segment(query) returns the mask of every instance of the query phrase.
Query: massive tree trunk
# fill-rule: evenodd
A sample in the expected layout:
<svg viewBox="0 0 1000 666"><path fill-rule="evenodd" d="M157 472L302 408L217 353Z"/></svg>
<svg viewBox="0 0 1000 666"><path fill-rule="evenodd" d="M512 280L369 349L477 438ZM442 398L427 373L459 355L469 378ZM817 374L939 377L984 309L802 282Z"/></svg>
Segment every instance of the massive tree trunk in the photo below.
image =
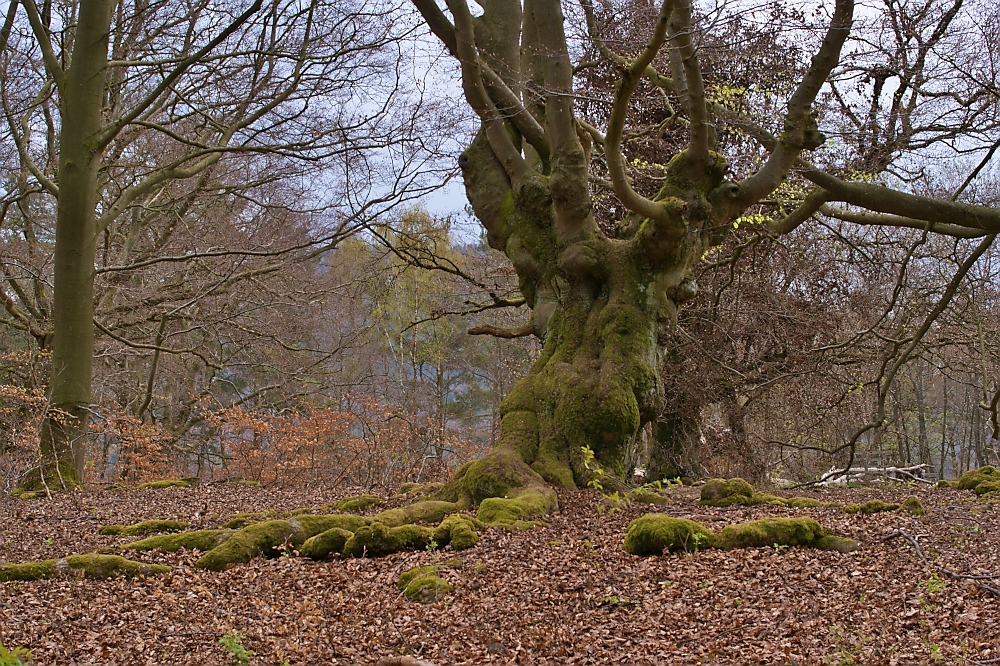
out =
<svg viewBox="0 0 1000 666"><path fill-rule="evenodd" d="M647 47L631 62L601 49L621 70L605 135L575 117L572 70L559 0L484 0L482 14L474 19L465 0L447 0L451 21L432 0L413 0L427 23L461 65L465 97L482 122L480 131L459 160L469 201L486 230L490 246L506 253L518 275L520 289L531 312L529 322L513 331L480 330L508 337L531 332L544 342L540 358L502 403L499 445L485 458L466 466L442 492L445 499L482 503L480 511L513 519L550 507L555 497L544 482L566 488L590 481L596 464L609 476L623 474L628 447L643 424L657 417L662 400L658 343L669 339L659 333L676 319L678 303L693 295L692 267L731 230L733 219L780 184L801 149L822 142L808 109L822 81L836 62L853 9L849 0L841 1L835 21L839 30L825 42L810 82L789 107L789 118L776 155L755 178L741 184L724 181L728 164L717 152L692 34L691 7L687 0L664 1ZM661 189L650 200L632 189L620 147L631 94L644 76L680 96L690 131L690 145L667 162ZM592 151L600 152L610 181L603 181L628 211L613 233L604 233L595 220L591 186ZM650 63L667 41L677 68L672 82L655 72Z"/></svg>
<svg viewBox="0 0 1000 666"><path fill-rule="evenodd" d="M89 418L94 340L93 312L94 300L93 290L96 244L95 229L98 176L101 160L101 133L111 15L115 3L110 0L88 0L80 4L71 63L64 72L51 51L48 31L35 11L32 3L25 3L38 39L46 53L46 65L59 90L61 123L58 192L54 262L53 321L53 356L50 386L50 405L43 422L40 435L41 465L21 482L24 489L60 488L77 484L82 476Z"/></svg>

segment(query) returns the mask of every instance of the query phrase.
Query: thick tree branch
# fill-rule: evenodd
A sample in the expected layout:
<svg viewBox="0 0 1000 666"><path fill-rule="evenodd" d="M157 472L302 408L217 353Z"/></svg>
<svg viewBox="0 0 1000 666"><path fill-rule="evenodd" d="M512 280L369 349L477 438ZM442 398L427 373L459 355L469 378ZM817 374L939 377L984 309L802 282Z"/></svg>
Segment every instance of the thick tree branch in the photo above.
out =
<svg viewBox="0 0 1000 666"><path fill-rule="evenodd" d="M55 83L61 94L63 93L66 81L65 72L52 47L47 26L45 26L39 14L34 0L24 0L24 5L31 27L43 56L46 70ZM16 3L12 3L11 10L16 9Z"/></svg>
<svg viewBox="0 0 1000 666"><path fill-rule="evenodd" d="M902 228L908 228L920 230L926 229L930 232L960 238L979 238L987 234L988 232L959 225L935 223L897 215L882 214L863 211L851 211L823 204L818 210L823 214L838 219L860 225Z"/></svg>
<svg viewBox="0 0 1000 666"><path fill-rule="evenodd" d="M529 336L534 333L534 326L529 323L512 329L508 329L497 327L490 325L480 325L471 328L467 331L469 335L487 335L500 338L510 339Z"/></svg>

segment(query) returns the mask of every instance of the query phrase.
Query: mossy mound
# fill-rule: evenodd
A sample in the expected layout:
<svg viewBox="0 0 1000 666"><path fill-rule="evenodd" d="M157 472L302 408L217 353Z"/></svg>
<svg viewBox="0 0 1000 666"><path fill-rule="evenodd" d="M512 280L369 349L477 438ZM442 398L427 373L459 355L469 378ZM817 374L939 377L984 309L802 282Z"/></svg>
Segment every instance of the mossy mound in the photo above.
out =
<svg viewBox="0 0 1000 666"><path fill-rule="evenodd" d="M956 487L956 482L942 479L935 484L935 488L944 489L948 489Z"/></svg>
<svg viewBox="0 0 1000 666"><path fill-rule="evenodd" d="M371 524L360 528L348 539L343 548L343 555L353 557L379 557L405 550L421 550L427 547L434 539L434 528L408 524L395 527L389 527L380 522L372 522Z"/></svg>
<svg viewBox="0 0 1000 666"><path fill-rule="evenodd" d="M628 499L637 503L655 505L662 505L672 503L671 499L660 494L653 490L646 488L636 488L627 494Z"/></svg>
<svg viewBox="0 0 1000 666"><path fill-rule="evenodd" d="M433 574L443 570L457 568L463 566L463 560L456 558L451 559L433 564L414 568L405 571L401 574L397 583L397 587L400 591L404 591L415 579L428 574Z"/></svg>
<svg viewBox="0 0 1000 666"><path fill-rule="evenodd" d="M922 516L926 515L926 511L920 499L915 496L909 496L900 504L900 508L899 510L913 516Z"/></svg>
<svg viewBox="0 0 1000 666"><path fill-rule="evenodd" d="M894 503L889 503L878 500L870 500L861 504L851 503L845 504L842 508L845 513L854 514L860 513L868 515L884 512L896 511L900 509L900 504Z"/></svg>
<svg viewBox="0 0 1000 666"><path fill-rule="evenodd" d="M415 578L404 588L403 593L407 599L421 603L431 603L454 589L452 585L438 575L433 573L428 573Z"/></svg>
<svg viewBox="0 0 1000 666"><path fill-rule="evenodd" d="M232 534L232 530L218 529L210 529L155 536L122 545L122 549L145 551L158 549L167 552L174 552L181 549L208 551L212 550Z"/></svg>
<svg viewBox="0 0 1000 666"><path fill-rule="evenodd" d="M975 490L981 483L1000 481L1000 472L995 467L987 465L977 469L968 471L960 477L955 486L958 490Z"/></svg>
<svg viewBox="0 0 1000 666"><path fill-rule="evenodd" d="M157 575L169 572L171 568L166 566L145 564L114 555L88 554L70 556L65 558L11 565L0 567L0 582L15 581L27 581L60 577L81 577L91 579L105 579L119 577L133 577L147 575Z"/></svg>
<svg viewBox="0 0 1000 666"><path fill-rule="evenodd" d="M444 483L434 482L423 484L408 482L401 485L399 491L393 498L412 497L428 495L437 491L443 487Z"/></svg>
<svg viewBox="0 0 1000 666"><path fill-rule="evenodd" d="M825 503L810 497L794 497L784 500L785 505L790 508L813 508L823 506L825 506Z"/></svg>
<svg viewBox="0 0 1000 666"><path fill-rule="evenodd" d="M369 494L345 498L335 503L334 507L337 511L346 512L350 512L363 511L383 501L381 497Z"/></svg>
<svg viewBox="0 0 1000 666"><path fill-rule="evenodd" d="M238 513L240 514L235 514L225 523L221 526L227 529L239 529L244 527L253 522L258 522L264 518L259 514L252 514Z"/></svg>
<svg viewBox="0 0 1000 666"><path fill-rule="evenodd" d="M342 554L346 543L353 536L352 532L342 528L334 527L309 538L304 542L299 550L301 556L316 560L324 559L333 553Z"/></svg>
<svg viewBox="0 0 1000 666"><path fill-rule="evenodd" d="M291 523L305 532L308 537L332 529L337 528L352 532L370 523L372 519L351 514L339 514L321 515L299 514L290 519Z"/></svg>
<svg viewBox="0 0 1000 666"><path fill-rule="evenodd" d="M726 507L735 504L741 504L746 505L751 503L754 492L753 486L741 478L732 479L711 479L702 486L700 500L701 505L720 507Z"/></svg>
<svg viewBox="0 0 1000 666"><path fill-rule="evenodd" d="M463 514L456 513L447 516L433 532L433 539L440 546L451 545L453 549L457 551L471 548L478 543L478 537L477 530L482 528L483 524L478 520Z"/></svg>
<svg viewBox="0 0 1000 666"><path fill-rule="evenodd" d="M384 511L371 518L371 522L378 522L389 527L393 527L420 522L429 523L437 523L460 507L453 502L435 500L419 501L404 507Z"/></svg>
<svg viewBox="0 0 1000 666"><path fill-rule="evenodd" d="M974 489L975 494L978 496L983 496L1000 491L1000 480L995 481L985 481L977 485Z"/></svg>
<svg viewBox="0 0 1000 666"><path fill-rule="evenodd" d="M140 536L142 535L175 532L181 531L189 527L188 523L169 520L149 520L126 526L120 525L108 525L104 526L99 529L99 534L104 535Z"/></svg>
<svg viewBox="0 0 1000 666"><path fill-rule="evenodd" d="M48 463L28 470L21 478L17 487L10 493L11 497L23 499L34 499L45 495L49 492L54 492L69 489L78 489L80 485L75 468L72 464L63 461L56 463Z"/></svg>
<svg viewBox="0 0 1000 666"><path fill-rule="evenodd" d="M134 487L136 490L159 489L174 487L183 488L187 488L191 487L191 483L185 480L179 479L165 479L163 480L152 481L140 484Z"/></svg>
<svg viewBox="0 0 1000 666"><path fill-rule="evenodd" d="M664 550L694 552L712 547L715 541L715 534L700 524L687 519L677 518L664 514L653 513L645 515L632 521L627 528L624 544L625 550L631 554L643 556L663 554Z"/></svg>
<svg viewBox="0 0 1000 666"><path fill-rule="evenodd" d="M770 518L727 526L718 535L715 541L715 547L725 550L741 548L768 547L803 546L825 550L835 550L841 552L849 552L859 547L857 542L829 534L814 519L804 517L794 518Z"/></svg>

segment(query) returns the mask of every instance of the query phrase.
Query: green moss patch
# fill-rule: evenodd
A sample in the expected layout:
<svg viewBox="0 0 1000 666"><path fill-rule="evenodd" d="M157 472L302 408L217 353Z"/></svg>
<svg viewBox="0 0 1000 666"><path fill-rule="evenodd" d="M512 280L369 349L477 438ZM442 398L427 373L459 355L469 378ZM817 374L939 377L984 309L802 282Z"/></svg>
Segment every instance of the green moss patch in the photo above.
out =
<svg viewBox="0 0 1000 666"><path fill-rule="evenodd" d="M457 558L453 558L448 560L425 566L413 568L403 572L400 576L396 586L400 591L404 591L415 579L428 574L434 574L442 570L457 568L463 566L463 560Z"/></svg>
<svg viewBox="0 0 1000 666"><path fill-rule="evenodd" d="M785 505L790 508L813 508L826 505L825 504L813 498L807 497L792 497L794 498L789 498L784 501Z"/></svg>
<svg viewBox="0 0 1000 666"><path fill-rule="evenodd" d="M901 504L899 510L913 516L924 516L926 511L920 499L915 496L908 496Z"/></svg>
<svg viewBox="0 0 1000 666"><path fill-rule="evenodd" d="M140 536L150 534L177 532L186 529L189 525L186 523L169 520L149 520L126 526L120 525L110 525L104 526L99 529L99 534L104 535Z"/></svg>
<svg viewBox="0 0 1000 666"><path fill-rule="evenodd" d="M146 551L158 549L167 552L174 552L181 549L209 551L216 547L219 543L233 533L229 530L219 529L199 530L174 534L166 534L152 537L122 545L123 549L142 551Z"/></svg>
<svg viewBox="0 0 1000 666"><path fill-rule="evenodd" d="M342 554L346 543L353 536L352 532L342 528L334 527L309 538L304 542L299 550L301 556L316 560L324 559L333 553Z"/></svg>
<svg viewBox="0 0 1000 666"><path fill-rule="evenodd" d="M935 488L944 489L948 489L956 487L956 482L942 479L935 484Z"/></svg>
<svg viewBox="0 0 1000 666"><path fill-rule="evenodd" d="M174 487L183 488L187 488L191 487L191 483L187 481L179 479L166 479L143 483L136 486L135 490L160 489Z"/></svg>
<svg viewBox="0 0 1000 666"><path fill-rule="evenodd" d="M350 512L363 511L383 501L381 497L369 494L345 498L337 502L334 506L337 511Z"/></svg>
<svg viewBox="0 0 1000 666"><path fill-rule="evenodd" d="M741 478L732 479L711 479L702 486L700 500L701 505L720 507L726 507L734 504L751 505L754 492L753 486Z"/></svg>
<svg viewBox="0 0 1000 666"><path fill-rule="evenodd" d="M171 567L159 565L149 565L113 555L87 554L70 556L65 558L11 565L0 567L0 582L15 581L28 581L66 576L93 579L103 579L119 577L134 577L144 575L157 575L169 572Z"/></svg>
<svg viewBox="0 0 1000 666"><path fill-rule="evenodd" d="M715 547L726 550L741 548L802 546L844 552L849 552L860 546L857 542L829 534L814 519L804 517L794 518L770 518L727 526L718 535L715 541Z"/></svg>
<svg viewBox="0 0 1000 666"><path fill-rule="evenodd" d="M642 504L661 505L672 503L672 500L652 490L645 488L637 488L628 493L628 498L632 501Z"/></svg>
<svg viewBox="0 0 1000 666"><path fill-rule="evenodd" d="M896 511L900 509L900 504L894 503L889 503L878 500L870 500L861 504L851 503L843 505L843 511L850 514L855 514L860 513L868 515L884 512Z"/></svg>
<svg viewBox="0 0 1000 666"><path fill-rule="evenodd" d="M403 593L407 599L421 603L429 603L435 601L440 597L453 590L453 586L438 575L433 573L429 573L416 577L404 588Z"/></svg>
<svg viewBox="0 0 1000 666"><path fill-rule="evenodd" d="M978 496L983 496L1000 491L1000 480L995 481L985 481L978 484L974 489L975 494Z"/></svg>
<svg viewBox="0 0 1000 666"><path fill-rule="evenodd" d="M300 514L291 519L308 537L332 529L337 528L352 532L369 523L372 519L350 514L313 515L309 514Z"/></svg>
<svg viewBox="0 0 1000 666"><path fill-rule="evenodd" d="M656 513L645 515L632 521L627 528L624 544L625 550L631 554L645 556L662 554L665 550L694 552L712 547L715 541L715 534L697 522Z"/></svg>
<svg viewBox="0 0 1000 666"><path fill-rule="evenodd" d="M248 526L234 533L227 539L203 555L194 565L198 568L219 571L224 570L228 565L248 562L255 557L261 555L269 557L275 555L278 547L287 544L293 547L300 546L306 540L300 529L287 520L268 520Z"/></svg>
<svg viewBox="0 0 1000 666"><path fill-rule="evenodd" d="M1000 472L994 466L985 466L975 470L971 470L962 475L957 482L955 487L960 490L975 490L981 483L1000 481Z"/></svg>
<svg viewBox="0 0 1000 666"><path fill-rule="evenodd" d="M369 525L359 528L346 542L343 550L344 555L352 557L379 557L406 550L421 550L427 547L434 539L434 529L411 524L394 527L390 527L380 522L374 522Z"/></svg>

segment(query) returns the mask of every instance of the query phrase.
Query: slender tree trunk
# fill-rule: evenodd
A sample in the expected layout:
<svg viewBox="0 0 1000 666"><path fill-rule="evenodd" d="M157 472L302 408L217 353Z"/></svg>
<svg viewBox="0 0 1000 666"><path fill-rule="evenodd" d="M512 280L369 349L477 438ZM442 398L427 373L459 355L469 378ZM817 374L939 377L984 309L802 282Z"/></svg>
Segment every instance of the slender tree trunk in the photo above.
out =
<svg viewBox="0 0 1000 666"><path fill-rule="evenodd" d="M39 484L62 487L75 484L82 478L89 420L94 342L93 311L94 297L95 227L98 173L101 163L99 140L102 127L102 109L105 87L111 14L114 2L110 0L86 0L81 3L71 63L67 70L54 74L62 79L60 105L61 119L58 194L54 259L53 330L53 354L49 409L41 427L40 446L43 464L36 479L30 473L21 484L28 489Z"/></svg>

